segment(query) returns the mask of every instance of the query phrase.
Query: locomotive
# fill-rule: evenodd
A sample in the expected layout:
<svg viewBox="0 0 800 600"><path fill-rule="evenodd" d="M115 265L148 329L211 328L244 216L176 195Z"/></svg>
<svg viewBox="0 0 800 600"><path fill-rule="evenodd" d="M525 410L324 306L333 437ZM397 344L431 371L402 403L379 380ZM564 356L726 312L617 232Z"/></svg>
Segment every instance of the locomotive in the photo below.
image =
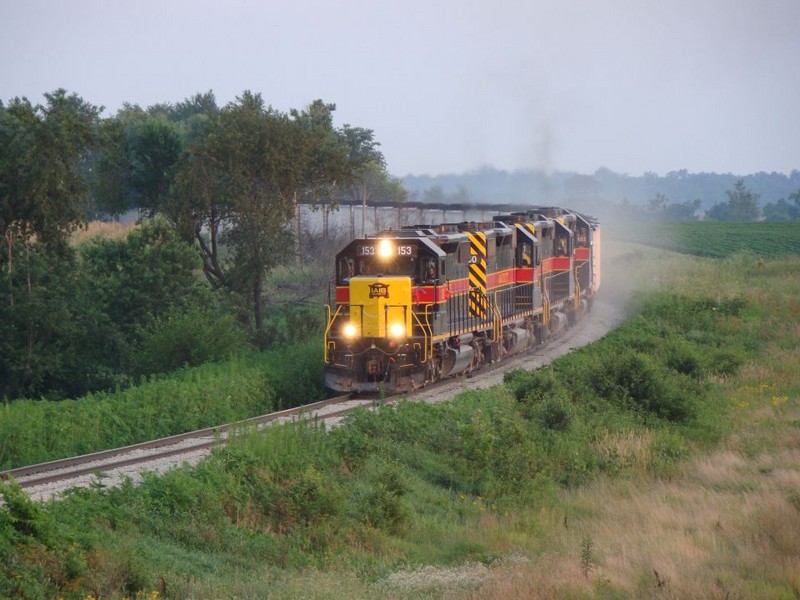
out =
<svg viewBox="0 0 800 600"><path fill-rule="evenodd" d="M335 258L335 295L327 305L327 323L324 335L325 385L338 392L397 394L407 392L446 377L467 374L486 365L540 344L589 310L600 285L600 226L596 219L565 208L533 207L527 211L495 216L487 223L470 222L407 226L351 241Z"/></svg>

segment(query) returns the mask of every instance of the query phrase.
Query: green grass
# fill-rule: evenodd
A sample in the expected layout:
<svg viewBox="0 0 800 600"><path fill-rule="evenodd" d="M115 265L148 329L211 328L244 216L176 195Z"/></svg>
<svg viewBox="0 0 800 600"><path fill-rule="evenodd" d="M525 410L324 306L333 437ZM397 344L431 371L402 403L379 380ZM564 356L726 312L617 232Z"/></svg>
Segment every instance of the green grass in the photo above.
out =
<svg viewBox="0 0 800 600"><path fill-rule="evenodd" d="M229 422L321 399L325 396L321 364L321 344L313 340L305 343L289 345L280 350L249 354L219 363L184 369L166 376L152 377L133 387L114 392L90 394L74 401L18 400L0 405L0 468L5 469L121 446Z"/></svg>
<svg viewBox="0 0 800 600"><path fill-rule="evenodd" d="M75 490L60 501L35 506L11 486L4 489L6 506L0 509L0 597L133 597L138 591L171 598L266 597L440 598L790 597L800 592L795 566L800 544L788 533L800 526L798 502L800 423L800 259L786 257L759 264L740 255L714 260L647 250L624 253L624 272L645 274L653 290L636 298L630 321L598 342L533 373L516 371L504 385L436 405L403 402L375 413L361 411L329 433L297 425L244 436L199 465L118 489ZM614 286L616 274L606 270L603 284Z"/></svg>
<svg viewBox="0 0 800 600"><path fill-rule="evenodd" d="M683 223L665 222L663 223L639 223L626 226L619 224L610 224L603 228L614 238L631 242L699 256L718 257L727 257L737 253L747 253L759 258L772 258L790 255L800 255L800 222L759 222L755 223L733 222L687 222Z"/></svg>

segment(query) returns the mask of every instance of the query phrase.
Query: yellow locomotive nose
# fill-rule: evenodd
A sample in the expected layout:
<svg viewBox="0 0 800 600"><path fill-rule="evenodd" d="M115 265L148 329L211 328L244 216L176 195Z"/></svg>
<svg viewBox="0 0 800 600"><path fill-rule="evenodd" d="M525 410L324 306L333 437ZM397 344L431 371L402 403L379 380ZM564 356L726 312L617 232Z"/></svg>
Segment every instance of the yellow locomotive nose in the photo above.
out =
<svg viewBox="0 0 800 600"><path fill-rule="evenodd" d="M361 336L382 338L391 337L396 339L405 337L411 330L412 323L411 298L411 278L387 276L385 277L357 277L350 280L350 300L351 322L359 323Z"/></svg>

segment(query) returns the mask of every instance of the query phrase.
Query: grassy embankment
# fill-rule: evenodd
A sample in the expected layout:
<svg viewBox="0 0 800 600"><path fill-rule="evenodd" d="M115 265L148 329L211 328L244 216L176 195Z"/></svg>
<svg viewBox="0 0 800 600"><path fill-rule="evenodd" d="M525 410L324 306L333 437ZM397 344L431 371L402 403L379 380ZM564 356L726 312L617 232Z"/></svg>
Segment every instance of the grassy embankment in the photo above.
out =
<svg viewBox="0 0 800 600"><path fill-rule="evenodd" d="M153 376L132 387L112 392L100 392L73 400L53 401L21 399L0 405L0 470L118 447L238 420L324 398L323 374L319 359L322 343L313 339L278 350L263 352L250 351L221 363L185 369L163 376Z"/></svg>
<svg viewBox="0 0 800 600"><path fill-rule="evenodd" d="M0 403L0 469L7 469L126 445L238 420L325 398L321 360L321 309L319 321L300 321L304 315L293 316L286 310L273 310L266 320L267 336L283 340L299 339L294 342L287 342L278 350L259 352L250 347L242 347L239 354L219 363L183 368L171 373L143 378L137 385L114 391L93 393L80 398L60 401L18 399ZM75 245L95 237L124 238L136 225L93 222L74 234L72 240ZM293 277L279 270L275 276L282 283L292 285Z"/></svg>
<svg viewBox="0 0 800 600"><path fill-rule="evenodd" d="M792 597L800 592L800 497L800 260L795 257L758 262L745 254L722 260L680 257L661 251L626 249L615 257L626 273L642 273L655 294L639 301L636 316L612 335L533 374L516 372L505 385L434 406L405 403L377 414L362 413L329 435L300 427L277 429L223 449L202 466L148 479L136 489L76 491L60 502L38 507L6 489L7 508L0 513L0 595L133 597L137 591L167 597L456 598ZM604 274L607 293L623 285L607 267Z"/></svg>

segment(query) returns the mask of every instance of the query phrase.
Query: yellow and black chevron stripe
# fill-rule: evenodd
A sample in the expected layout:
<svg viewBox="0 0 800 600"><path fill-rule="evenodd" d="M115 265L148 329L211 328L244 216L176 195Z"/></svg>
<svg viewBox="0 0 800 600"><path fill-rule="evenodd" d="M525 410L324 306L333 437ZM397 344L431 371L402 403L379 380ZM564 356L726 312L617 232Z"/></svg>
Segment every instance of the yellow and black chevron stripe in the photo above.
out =
<svg viewBox="0 0 800 600"><path fill-rule="evenodd" d="M482 232L467 232L470 244L469 281L470 285L469 298L469 313L471 317L476 317L486 321L488 311L486 264L487 253L486 248L486 235Z"/></svg>
<svg viewBox="0 0 800 600"><path fill-rule="evenodd" d="M517 222L516 227L522 229L527 229L531 234L535 234L535 225L532 223L527 222L525 223L518 223Z"/></svg>

